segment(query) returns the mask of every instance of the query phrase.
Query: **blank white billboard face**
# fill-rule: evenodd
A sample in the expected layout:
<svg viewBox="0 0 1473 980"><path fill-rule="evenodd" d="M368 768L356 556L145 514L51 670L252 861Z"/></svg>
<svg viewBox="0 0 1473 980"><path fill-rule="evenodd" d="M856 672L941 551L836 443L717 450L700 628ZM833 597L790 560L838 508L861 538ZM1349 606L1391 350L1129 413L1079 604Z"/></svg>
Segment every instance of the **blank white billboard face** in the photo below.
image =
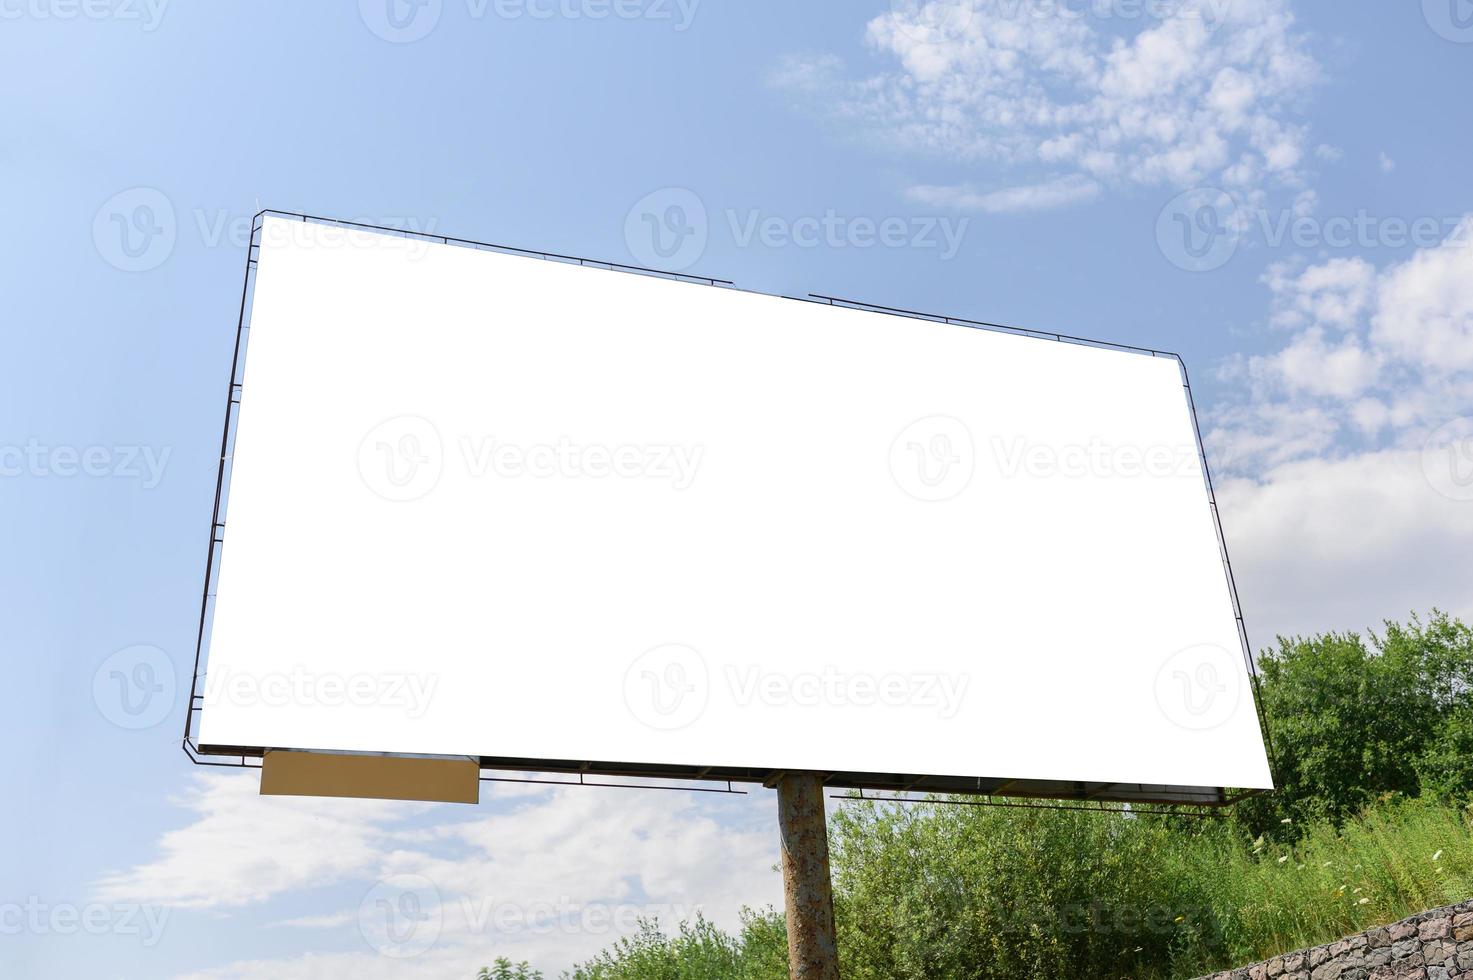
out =
<svg viewBox="0 0 1473 980"><path fill-rule="evenodd" d="M1173 358L1045 340L281 218L266 218L262 231L201 718L203 746L279 747L702 767L734 767L1264 789L1272 786L1179 364Z"/></svg>

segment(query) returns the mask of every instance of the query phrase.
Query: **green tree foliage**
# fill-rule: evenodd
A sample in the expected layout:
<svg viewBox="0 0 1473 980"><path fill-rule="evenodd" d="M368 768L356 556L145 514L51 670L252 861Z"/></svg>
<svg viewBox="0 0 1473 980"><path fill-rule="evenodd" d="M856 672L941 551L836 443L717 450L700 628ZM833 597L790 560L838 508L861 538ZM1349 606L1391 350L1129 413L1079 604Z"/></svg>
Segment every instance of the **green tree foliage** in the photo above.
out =
<svg viewBox="0 0 1473 980"><path fill-rule="evenodd" d="M678 935L670 936L662 932L657 922L642 921L637 934L619 940L614 946L566 975L571 980L773 980L787 977L786 939L781 919L770 912L744 911L742 931L736 936L729 936L698 915L693 923L680 923Z"/></svg>
<svg viewBox="0 0 1473 980"><path fill-rule="evenodd" d="M491 967L483 967L477 975L476 980L543 980L543 974L531 968L529 964L524 961L515 965L505 957L496 959Z"/></svg>
<svg viewBox="0 0 1473 980"><path fill-rule="evenodd" d="M1274 748L1277 793L1241 804L1235 813L1250 834L1289 839L1297 835L1297 828L1313 820L1344 821L1376 800L1393 796L1467 799L1473 789L1473 629L1435 610L1428 623L1413 615L1409 624L1386 623L1384 635L1334 634L1279 640L1279 647L1259 658L1261 697Z"/></svg>
<svg viewBox="0 0 1473 980"><path fill-rule="evenodd" d="M1182 842L1193 839L1201 851L1218 846L1221 828L1215 825L1177 830L1160 821L1078 808L1051 809L942 805L928 806L846 806L832 816L838 900L836 909L847 976L862 980L903 980L940 977L1161 976L1181 947L1220 945L1214 920L1197 886L1201 877L1187 860Z"/></svg>

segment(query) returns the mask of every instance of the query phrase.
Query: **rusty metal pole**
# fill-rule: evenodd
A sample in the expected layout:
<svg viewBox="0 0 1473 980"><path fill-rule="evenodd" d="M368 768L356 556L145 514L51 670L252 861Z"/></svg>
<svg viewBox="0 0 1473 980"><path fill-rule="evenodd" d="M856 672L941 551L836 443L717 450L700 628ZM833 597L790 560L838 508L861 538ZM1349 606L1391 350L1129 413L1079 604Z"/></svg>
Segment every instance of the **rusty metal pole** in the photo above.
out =
<svg viewBox="0 0 1473 980"><path fill-rule="evenodd" d="M790 970L791 980L838 980L839 976L822 774L808 772L782 773L777 779L778 802Z"/></svg>

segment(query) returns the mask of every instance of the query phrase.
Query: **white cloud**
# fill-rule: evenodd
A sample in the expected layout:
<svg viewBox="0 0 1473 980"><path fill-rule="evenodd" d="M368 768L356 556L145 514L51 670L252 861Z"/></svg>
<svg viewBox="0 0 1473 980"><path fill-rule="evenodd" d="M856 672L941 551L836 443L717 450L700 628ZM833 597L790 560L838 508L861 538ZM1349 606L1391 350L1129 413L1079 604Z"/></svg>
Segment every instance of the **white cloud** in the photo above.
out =
<svg viewBox="0 0 1473 980"><path fill-rule="evenodd" d="M1410 260L1394 269L1379 282L1377 310L1371 335L1374 342L1431 374L1442 376L1473 369L1473 218L1466 218L1441 248L1420 251Z"/></svg>
<svg viewBox="0 0 1473 980"><path fill-rule="evenodd" d="M1245 618L1256 650L1269 645L1276 634L1295 635L1334 629L1362 629L1436 607L1467 617L1473 611L1473 502L1452 499L1436 491L1426 477L1420 448L1356 452L1340 458L1302 460L1273 467L1255 477L1230 478L1220 483L1218 497Z"/></svg>
<svg viewBox="0 0 1473 980"><path fill-rule="evenodd" d="M910 199L929 206L994 213L1011 213L1053 209L1093 199L1101 189L1095 181L1077 174L1041 183L1011 187L981 193L969 186L943 186L921 185L907 189L906 194Z"/></svg>
<svg viewBox="0 0 1473 980"><path fill-rule="evenodd" d="M1473 220L1469 217L1449 241L1381 269L1361 259L1338 259L1312 266L1276 264L1263 277L1272 291L1271 325L1290 334L1277 351L1231 363L1224 376L1243 386L1245 396L1217 411L1207 438L1214 467L1221 475L1219 498L1248 623L1262 647L1274 634L1365 627L1435 605L1466 617L1473 609L1473 495L1436 468L1448 464L1447 449L1428 450L1430 435L1452 419L1473 414ZM1473 459L1473 439L1454 446Z"/></svg>
<svg viewBox="0 0 1473 980"><path fill-rule="evenodd" d="M230 914L291 892L296 909L320 887L326 907L271 923L307 933L313 946L335 929L349 951L224 962L186 974L190 978L224 980L469 976L498 956L528 960L550 976L612 944L641 917L656 917L670 926L699 912L723 927L736 928L740 908L780 903L776 821L772 796L761 791L749 797L705 796L698 793L563 787L490 791L494 813L459 807L372 801L260 797L256 774L207 774L179 801L193 822L160 838L157 858L103 879L95 889L102 900L140 902ZM385 881L426 881L434 942L416 955L403 958L376 954L372 929L361 933L365 913L372 923ZM340 907L343 884L364 902Z"/></svg>
<svg viewBox="0 0 1473 980"><path fill-rule="evenodd" d="M1285 0L1192 0L1159 17L1123 18L1116 3L1060 4L1012 0L919 0L899 5L868 23L865 39L874 50L894 60L895 68L867 78L851 79L834 55L788 59L773 76L774 83L803 97L815 111L855 126L889 147L1022 169L1046 166L1073 179L1115 184L1191 186L1212 179L1252 196L1262 181L1298 184L1301 164L1309 152L1306 128L1293 119L1295 107L1319 73Z"/></svg>
<svg viewBox="0 0 1473 980"><path fill-rule="evenodd" d="M1379 155L1379 167L1383 173L1391 173L1396 169L1397 163L1383 151Z"/></svg>
<svg viewBox="0 0 1473 980"><path fill-rule="evenodd" d="M1271 356L1255 359L1253 364L1260 372L1273 374L1291 390L1346 399L1362 393L1376 379L1380 366L1380 358L1374 353L1366 350L1355 340L1327 341L1321 328L1312 327L1295 337L1290 344Z"/></svg>
<svg viewBox="0 0 1473 980"><path fill-rule="evenodd" d="M350 912L344 911L320 915L306 916L278 921L270 924L271 927L310 929L331 929L351 924L354 917Z"/></svg>
<svg viewBox="0 0 1473 980"><path fill-rule="evenodd" d="M1417 251L1408 259L1379 270L1363 258L1341 258L1314 265L1277 263L1262 277L1272 293L1269 323L1291 333L1288 340L1272 353L1237 361L1231 369L1250 395L1217 411L1209 438L1224 463L1243 472L1316 454L1411 445L1422 434L1455 416L1473 413L1473 217L1466 218L1440 246Z"/></svg>
<svg viewBox="0 0 1473 980"><path fill-rule="evenodd" d="M1362 258L1341 258L1302 270L1296 275L1292 264L1280 263L1270 266L1263 278L1272 293L1273 308L1270 321L1277 327L1292 329L1313 325L1327 326L1345 330L1355 325L1367 309L1374 289L1376 268Z"/></svg>
<svg viewBox="0 0 1473 980"><path fill-rule="evenodd" d="M388 835L387 824L424 809L425 805L362 800L260 797L258 775L208 773L197 776L195 785L179 803L195 817L191 824L165 833L159 841L160 855L153 861L102 877L95 889L98 900L159 904L179 908L228 908L263 902L279 894L346 879L375 867Z"/></svg>

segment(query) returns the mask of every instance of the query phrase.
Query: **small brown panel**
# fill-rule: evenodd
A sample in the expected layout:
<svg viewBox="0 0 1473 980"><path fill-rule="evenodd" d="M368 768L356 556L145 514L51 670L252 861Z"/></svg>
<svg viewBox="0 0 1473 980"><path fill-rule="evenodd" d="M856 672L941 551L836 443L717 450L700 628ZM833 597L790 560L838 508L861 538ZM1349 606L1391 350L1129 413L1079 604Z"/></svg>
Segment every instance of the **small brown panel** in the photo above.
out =
<svg viewBox="0 0 1473 980"><path fill-rule="evenodd" d="M264 754L260 795L342 797L478 804L479 794L479 763L473 758L427 758L400 756L343 754L299 751L270 750Z"/></svg>

